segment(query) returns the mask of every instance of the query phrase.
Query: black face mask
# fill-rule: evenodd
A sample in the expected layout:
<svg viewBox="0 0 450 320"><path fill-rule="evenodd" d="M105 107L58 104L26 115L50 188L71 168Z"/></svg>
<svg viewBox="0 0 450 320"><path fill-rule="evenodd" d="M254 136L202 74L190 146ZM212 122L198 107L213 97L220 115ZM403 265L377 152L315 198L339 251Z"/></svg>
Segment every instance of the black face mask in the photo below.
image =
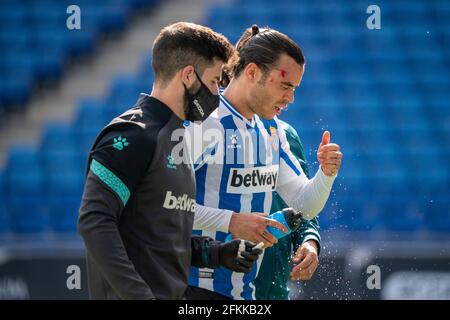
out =
<svg viewBox="0 0 450 320"><path fill-rule="evenodd" d="M201 85L197 92L192 95L184 84L185 90L185 94L187 101L187 106L185 109L186 120L193 121L203 121L219 106L220 100L219 95L214 95L202 81L198 75L194 69L195 74Z"/></svg>

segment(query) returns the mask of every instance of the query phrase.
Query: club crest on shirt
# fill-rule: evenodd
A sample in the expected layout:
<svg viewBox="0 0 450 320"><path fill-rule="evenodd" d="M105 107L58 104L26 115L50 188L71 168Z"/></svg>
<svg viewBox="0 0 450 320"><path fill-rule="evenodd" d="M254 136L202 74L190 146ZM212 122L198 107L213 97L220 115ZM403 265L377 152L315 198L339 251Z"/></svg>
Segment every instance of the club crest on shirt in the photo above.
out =
<svg viewBox="0 0 450 320"><path fill-rule="evenodd" d="M230 141L230 144L227 145L227 148L233 149L237 149L241 148L241 146L238 142L238 136L234 134L229 137Z"/></svg>

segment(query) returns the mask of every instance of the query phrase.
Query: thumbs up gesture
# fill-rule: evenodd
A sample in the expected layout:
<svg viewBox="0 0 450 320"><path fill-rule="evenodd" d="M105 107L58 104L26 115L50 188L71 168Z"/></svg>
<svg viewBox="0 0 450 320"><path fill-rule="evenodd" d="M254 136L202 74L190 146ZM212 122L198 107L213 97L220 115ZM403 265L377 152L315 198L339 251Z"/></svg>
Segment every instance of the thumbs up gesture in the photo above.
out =
<svg viewBox="0 0 450 320"><path fill-rule="evenodd" d="M320 164L322 170L325 175L330 176L335 176L338 172L341 165L341 160L343 155L340 151L340 146L334 143L330 143L330 132L326 130L323 134L321 143L320 143L317 154L317 158Z"/></svg>

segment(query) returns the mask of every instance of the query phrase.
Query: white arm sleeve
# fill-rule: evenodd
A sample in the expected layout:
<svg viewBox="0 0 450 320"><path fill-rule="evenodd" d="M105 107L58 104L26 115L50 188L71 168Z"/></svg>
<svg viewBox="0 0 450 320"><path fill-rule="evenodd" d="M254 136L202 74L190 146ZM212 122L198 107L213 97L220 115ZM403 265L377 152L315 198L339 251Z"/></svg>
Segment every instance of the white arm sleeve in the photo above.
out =
<svg viewBox="0 0 450 320"><path fill-rule="evenodd" d="M197 204L194 219L194 225L193 229L198 230L205 230L214 231L229 232L229 226L233 211L202 206L202 205Z"/></svg>
<svg viewBox="0 0 450 320"><path fill-rule="evenodd" d="M277 188L277 191L284 201L291 207L298 211L302 212L304 218L309 220L312 219L318 215L325 205L330 193L335 177L329 177L324 174L320 167L315 176L309 180L304 174L293 179Z"/></svg>
<svg viewBox="0 0 450 320"><path fill-rule="evenodd" d="M276 191L288 205L298 211L302 212L304 218L310 220L318 215L325 205L331 191L332 186L336 176L329 177L324 174L320 167L317 173L312 179L308 179L302 169L299 163L291 152L283 130L279 130L281 142L282 150L280 150L280 165L278 182Z"/></svg>
<svg viewBox="0 0 450 320"><path fill-rule="evenodd" d="M207 120L200 124L191 123L186 129L185 137L191 160L193 164L194 170L198 170L213 157L212 154L216 150L218 142L217 137L223 137L222 131L217 129L215 125L213 115L211 115ZM217 231L228 232L229 226L233 211L208 207L196 203L196 209L194 219L194 224L193 229L198 230Z"/></svg>
<svg viewBox="0 0 450 320"><path fill-rule="evenodd" d="M216 156L212 155L217 151L217 146L221 144L224 135L222 130L217 128L215 125L215 119L210 117L202 123L191 123L186 127L185 134L185 146L189 152L189 156L194 167L194 171L200 168L206 163Z"/></svg>

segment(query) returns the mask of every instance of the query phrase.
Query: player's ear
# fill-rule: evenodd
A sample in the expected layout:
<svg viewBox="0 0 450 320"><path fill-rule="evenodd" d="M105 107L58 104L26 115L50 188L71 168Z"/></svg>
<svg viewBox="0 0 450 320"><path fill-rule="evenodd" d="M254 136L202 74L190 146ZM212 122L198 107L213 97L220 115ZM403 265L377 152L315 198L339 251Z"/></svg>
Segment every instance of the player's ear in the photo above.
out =
<svg viewBox="0 0 450 320"><path fill-rule="evenodd" d="M195 78L196 76L194 71L194 67L192 65L188 65L181 70L180 74L181 80L187 88L190 88L193 84L195 82Z"/></svg>
<svg viewBox="0 0 450 320"><path fill-rule="evenodd" d="M254 63L250 63L245 67L244 72L244 74L247 79L252 82L257 78L258 66Z"/></svg>

